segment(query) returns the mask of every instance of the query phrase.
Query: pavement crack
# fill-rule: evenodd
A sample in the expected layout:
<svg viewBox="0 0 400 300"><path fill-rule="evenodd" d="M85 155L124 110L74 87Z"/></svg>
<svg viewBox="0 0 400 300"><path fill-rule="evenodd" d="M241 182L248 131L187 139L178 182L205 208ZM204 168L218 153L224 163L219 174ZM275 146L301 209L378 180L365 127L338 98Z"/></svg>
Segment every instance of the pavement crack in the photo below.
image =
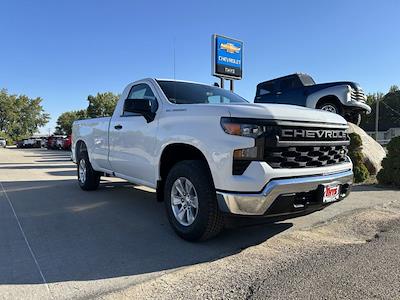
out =
<svg viewBox="0 0 400 300"><path fill-rule="evenodd" d="M16 213L13 205L1 181L0 182L1 192L3 193L8 203L15 218L20 231L29 251L43 282L43 283L52 299L53 298L49 286L41 268L39 263L33 250L29 242L25 233L18 217Z"/></svg>
<svg viewBox="0 0 400 300"><path fill-rule="evenodd" d="M252 285L251 284L248 288L248 294L246 295L246 299L248 300L253 298L254 293L254 289Z"/></svg>

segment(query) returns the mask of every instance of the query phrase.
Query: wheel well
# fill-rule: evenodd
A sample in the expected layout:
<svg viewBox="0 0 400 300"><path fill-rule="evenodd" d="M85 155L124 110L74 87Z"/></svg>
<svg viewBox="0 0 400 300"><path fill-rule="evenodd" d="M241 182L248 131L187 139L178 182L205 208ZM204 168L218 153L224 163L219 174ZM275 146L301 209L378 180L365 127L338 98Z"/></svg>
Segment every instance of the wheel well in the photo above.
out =
<svg viewBox="0 0 400 300"><path fill-rule="evenodd" d="M317 103L316 108L318 108L322 107L323 104L330 103L337 105L338 108L341 113L342 111L342 104L338 98L337 96L331 95L327 95L329 96L325 96L319 99Z"/></svg>
<svg viewBox="0 0 400 300"><path fill-rule="evenodd" d="M83 152L87 152L87 148L85 143L81 140L79 140L76 145L75 153L75 157L77 161L79 154Z"/></svg>
<svg viewBox="0 0 400 300"><path fill-rule="evenodd" d="M163 195L164 183L167 176L172 167L177 163L184 160L199 160L205 162L210 176L212 176L211 171L208 164L206 159L202 152L197 148L193 146L186 144L179 143L168 145L163 151L160 161L160 174L160 179L157 184L157 197L158 201L163 201Z"/></svg>

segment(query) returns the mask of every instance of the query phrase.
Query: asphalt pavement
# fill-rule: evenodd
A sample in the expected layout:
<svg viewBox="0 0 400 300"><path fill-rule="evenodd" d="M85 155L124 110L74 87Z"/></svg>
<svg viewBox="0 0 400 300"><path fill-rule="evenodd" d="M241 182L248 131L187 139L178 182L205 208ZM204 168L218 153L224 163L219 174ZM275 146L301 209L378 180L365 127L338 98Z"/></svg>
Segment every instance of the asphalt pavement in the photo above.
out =
<svg viewBox="0 0 400 300"><path fill-rule="evenodd" d="M262 224L229 229L213 240L201 243L191 243L181 240L171 229L165 216L163 203L157 203L154 191L113 178L105 177L98 191L84 192L77 186L75 165L71 162L68 152L39 149L12 149L0 149L0 299L137 298L199 299L210 298L258 299L341 298L400 298L399 248L400 190L369 186L357 186L349 198L314 214L273 224Z"/></svg>

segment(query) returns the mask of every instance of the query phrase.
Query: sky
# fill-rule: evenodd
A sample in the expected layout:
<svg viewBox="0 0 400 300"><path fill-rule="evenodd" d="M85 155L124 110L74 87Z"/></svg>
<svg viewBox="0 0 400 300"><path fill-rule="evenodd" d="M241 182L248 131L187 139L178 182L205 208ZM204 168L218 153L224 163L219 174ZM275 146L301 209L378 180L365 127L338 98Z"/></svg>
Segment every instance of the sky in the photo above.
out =
<svg viewBox="0 0 400 300"><path fill-rule="evenodd" d="M87 95L110 91L119 94L128 83L147 77L164 78L174 78L178 79L212 83L219 80L211 75L211 37L213 33L229 36L243 41L243 79L235 83L235 92L253 102L256 83L295 72L309 73L318 82L349 80L359 82L366 92L386 92L392 84L400 85L400 0L374 1L370 0L338 1L305 0L255 1L181 1L75 0L41 1L0 0L0 88L5 88L11 93L43 98L44 109L51 115L50 123L40 131L54 130L57 118L64 111L87 108Z"/></svg>

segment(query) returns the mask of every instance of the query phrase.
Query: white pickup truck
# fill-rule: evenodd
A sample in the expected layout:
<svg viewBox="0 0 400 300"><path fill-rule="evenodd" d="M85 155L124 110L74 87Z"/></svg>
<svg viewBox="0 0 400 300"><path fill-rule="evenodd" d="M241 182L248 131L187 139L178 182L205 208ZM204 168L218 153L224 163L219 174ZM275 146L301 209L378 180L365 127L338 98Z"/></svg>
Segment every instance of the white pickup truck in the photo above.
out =
<svg viewBox="0 0 400 300"><path fill-rule="evenodd" d="M347 155L348 138L346 121L337 114L300 107L278 104L252 104L232 92L213 86L183 81L145 79L129 84L124 90L111 117L74 121L72 151L74 160L77 164L79 185L84 190L93 190L99 187L100 176L107 174L122 178L134 183L156 189L158 201L164 201L169 221L178 235L187 240L204 240L216 235L224 226L224 218L230 215L286 218L318 210L347 196L350 191L353 177L352 164Z"/></svg>

